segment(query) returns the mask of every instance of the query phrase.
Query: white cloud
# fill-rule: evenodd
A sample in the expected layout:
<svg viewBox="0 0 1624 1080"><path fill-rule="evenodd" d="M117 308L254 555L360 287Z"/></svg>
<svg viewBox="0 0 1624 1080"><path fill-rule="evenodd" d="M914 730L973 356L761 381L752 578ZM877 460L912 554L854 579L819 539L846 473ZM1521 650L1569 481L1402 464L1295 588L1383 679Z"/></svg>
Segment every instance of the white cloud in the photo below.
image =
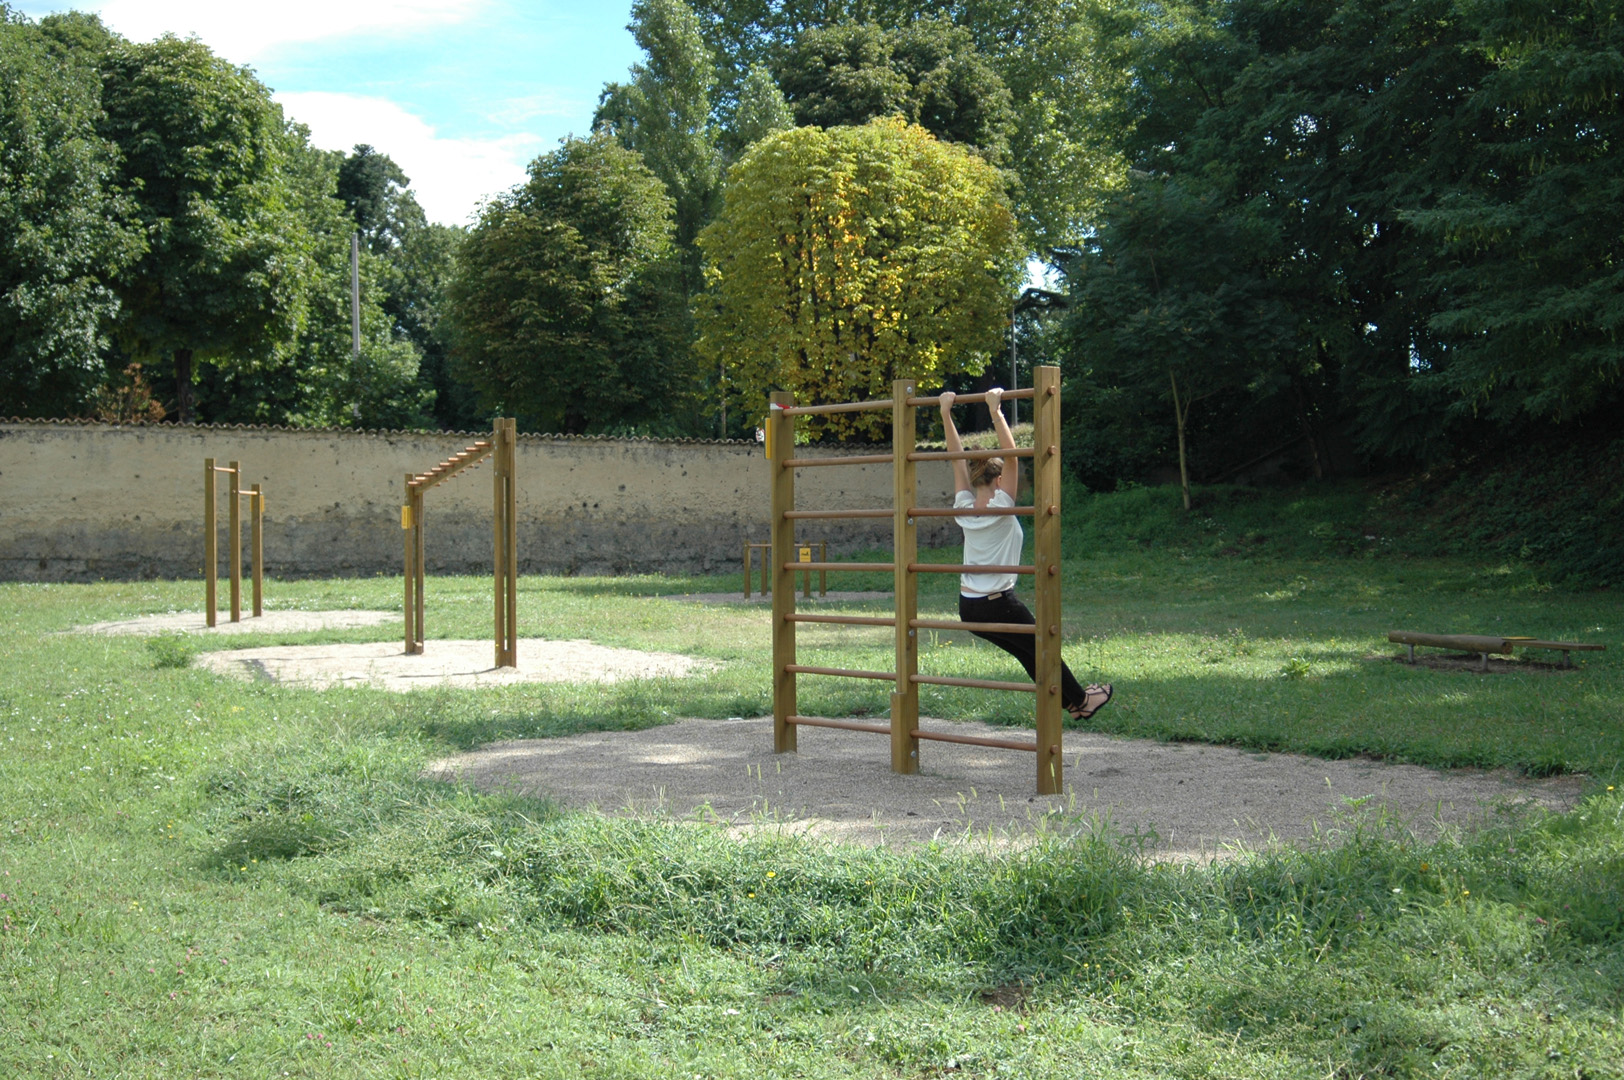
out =
<svg viewBox="0 0 1624 1080"><path fill-rule="evenodd" d="M147 41L169 32L182 37L195 34L218 54L238 63L246 63L274 46L370 34L391 36L466 21L488 4L489 0L284 0L268 4L235 3L218 0L107 0L96 7L109 27L132 40Z"/></svg>
<svg viewBox="0 0 1624 1080"><path fill-rule="evenodd" d="M348 151L362 142L391 157L410 178L411 187L430 220L451 224L468 224L480 201L525 181L527 164L540 150L541 137L525 134L489 139L448 138L438 135L433 127L397 104L384 99L332 92L275 93L289 118L309 126L312 144L324 149Z"/></svg>

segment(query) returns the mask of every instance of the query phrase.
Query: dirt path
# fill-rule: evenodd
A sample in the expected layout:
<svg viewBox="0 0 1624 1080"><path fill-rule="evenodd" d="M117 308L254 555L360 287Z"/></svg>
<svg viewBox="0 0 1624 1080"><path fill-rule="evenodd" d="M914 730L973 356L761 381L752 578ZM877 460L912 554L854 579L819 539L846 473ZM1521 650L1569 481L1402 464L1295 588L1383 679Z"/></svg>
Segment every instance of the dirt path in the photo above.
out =
<svg viewBox="0 0 1624 1080"><path fill-rule="evenodd" d="M639 732L602 733L496 744L434 764L434 774L462 779L485 790L512 789L607 813L663 815L725 822L742 828L785 827L849 843L913 845L932 841L1009 844L1039 828L1086 829L1090 820L1109 818L1120 832L1156 832L1147 850L1158 857L1205 860L1275 841L1300 842L1382 807L1423 836L1435 836L1441 826L1471 824L1498 805L1532 804L1557 810L1572 806L1583 782L1574 777L1529 781L1489 772L1448 772L1362 760L1328 761L1302 756L1066 733L1066 794L1049 797L1034 796L1035 764L1031 754L936 742L923 745L921 774L907 777L890 772L887 741L871 734L802 728L797 754L772 754L771 718L685 721ZM1010 738L1009 730L959 723L953 731Z"/></svg>

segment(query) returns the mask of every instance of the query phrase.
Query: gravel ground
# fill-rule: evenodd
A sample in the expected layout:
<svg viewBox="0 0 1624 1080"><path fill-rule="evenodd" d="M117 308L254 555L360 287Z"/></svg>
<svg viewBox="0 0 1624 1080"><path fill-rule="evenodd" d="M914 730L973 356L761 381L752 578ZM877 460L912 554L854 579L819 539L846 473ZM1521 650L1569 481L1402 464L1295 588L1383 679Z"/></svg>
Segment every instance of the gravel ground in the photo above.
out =
<svg viewBox="0 0 1624 1080"><path fill-rule="evenodd" d="M368 685L396 692L443 686L470 688L532 682L607 682L650 676L679 676L710 668L707 664L682 655L605 647L585 640L557 641L521 638L516 645L518 668L494 668L494 641L432 639L421 654L405 654L400 642L280 646L201 653L196 663L219 674L249 680L257 679L316 689L353 685Z"/></svg>
<svg viewBox="0 0 1624 1080"><path fill-rule="evenodd" d="M402 618L400 611L338 610L309 611L277 610L255 617L247 614L237 623L229 622L229 612L221 611L217 616L217 626L209 629L203 612L173 612L91 624L75 628L78 632L102 634L156 635L166 633L194 633L216 635L251 633L288 633L375 626L393 622L399 624Z"/></svg>
<svg viewBox="0 0 1624 1080"><path fill-rule="evenodd" d="M787 828L842 842L911 846L933 841L998 846L1018 843L1037 829L1076 830L1107 819L1122 833L1156 834L1145 850L1160 858L1210 860L1276 842L1300 843L1343 828L1380 807L1422 836L1435 836L1441 828L1470 825L1501 806L1531 805L1560 810L1573 805L1583 780L1569 777L1532 781L1498 773L1448 772L1355 759L1338 761L1196 744L1169 744L1072 732L1065 734L1065 794L1035 796L1035 759L1026 753L936 742L921 747L921 773L907 777L890 772L888 740L873 734L802 728L797 754L773 754L771 717L722 720L690 720L637 732L600 733L500 743L434 763L431 772L488 790L515 790L605 812L722 822L742 829ZM1020 737L1007 729L932 721L926 726L991 737Z"/></svg>

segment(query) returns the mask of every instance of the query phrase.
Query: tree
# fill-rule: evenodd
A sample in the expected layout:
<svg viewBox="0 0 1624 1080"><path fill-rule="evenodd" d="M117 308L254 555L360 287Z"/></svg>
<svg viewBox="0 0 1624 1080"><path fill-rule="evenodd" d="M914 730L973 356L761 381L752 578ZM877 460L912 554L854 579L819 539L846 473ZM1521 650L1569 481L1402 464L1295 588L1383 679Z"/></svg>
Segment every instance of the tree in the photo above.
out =
<svg viewBox="0 0 1624 1080"><path fill-rule="evenodd" d="M684 304L673 245L672 202L663 184L636 155L602 132L587 140L574 139L531 163L529 182L492 201L459 249L448 314L454 365L479 391L488 408L513 411L528 428L572 433L686 433L696 426L695 376L682 334Z"/></svg>
<svg viewBox="0 0 1624 1080"><path fill-rule="evenodd" d="M1469 50L1488 70L1459 111L1458 124L1471 141L1472 154L1439 157L1451 190L1431 207L1416 207L1406 218L1442 255L1429 265L1424 290L1437 304L1428 325L1448 346L1435 368L1452 395L1457 416L1483 415L1504 426L1616 417L1624 368L1624 114L1624 24L1616 4L1569 2L1541 6L1479 0L1462 4L1476 31Z"/></svg>
<svg viewBox="0 0 1624 1080"><path fill-rule="evenodd" d="M308 240L291 205L281 168L288 150L281 112L253 75L214 56L201 42L166 36L148 44L118 43L106 57L103 70L104 135L119 145L123 160L121 184L135 204L134 219L146 236L146 251L117 280L122 309L117 327L120 343L136 358L167 357L173 360L180 422L192 421L193 360L235 367L254 367L290 352L304 317L305 277L309 271Z"/></svg>
<svg viewBox="0 0 1624 1080"><path fill-rule="evenodd" d="M860 127L796 128L762 139L734 166L723 211L699 239L707 257L710 289L698 308L700 355L726 366L729 397L751 411L763 409L770 389L789 388L805 404L886 397L893 379L912 376L929 388L951 373L979 370L1002 338L1015 282L1015 228L997 171L962 147L941 142L919 127L882 117ZM825 426L832 432L874 431L874 416L838 413Z"/></svg>
<svg viewBox="0 0 1624 1080"><path fill-rule="evenodd" d="M825 126L862 124L877 116L899 116L926 129L940 139L975 147L987 160L999 165L1007 158L1009 129L1012 119L1009 94L999 76L977 51L970 33L943 19L922 19L891 31L874 24L850 23L806 30L789 50L778 69L779 82L799 124Z"/></svg>
<svg viewBox="0 0 1624 1080"><path fill-rule="evenodd" d="M1146 397L1164 397L1171 405L1184 508L1190 510L1189 423L1192 406L1227 391L1267 391L1259 373L1297 350L1298 317L1273 291L1266 272L1273 245L1270 223L1244 208L1185 190L1175 181L1140 175L1110 208L1109 223L1070 265L1072 291L1064 329L1068 354L1089 364L1088 383L1113 391L1119 404L1124 390Z"/></svg>
<svg viewBox="0 0 1624 1080"><path fill-rule="evenodd" d="M738 106L735 111L731 128L723 132L723 140L734 159L747 148L766 136L795 126L793 112L770 70L764 65L757 64L748 72L740 89Z"/></svg>
<svg viewBox="0 0 1624 1080"><path fill-rule="evenodd" d="M604 89L593 125L607 127L624 146L641 154L644 163L665 185L674 203L675 239L683 255L689 292L696 290L699 282L696 236L713 214L720 186L720 152L711 114L715 69L692 11L680 0L634 0L629 28L646 55L646 63L632 66L630 83L611 83Z"/></svg>
<svg viewBox="0 0 1624 1080"><path fill-rule="evenodd" d="M48 30L32 25L0 3L0 403L0 413L55 417L76 415L91 402L105 372L106 325L119 311L116 297L106 284L140 252L141 236L123 224L128 207L116 188L116 147L99 135L99 81L92 54L61 47ZM58 18L61 29L88 32L101 26L91 17Z"/></svg>
<svg viewBox="0 0 1624 1080"><path fill-rule="evenodd" d="M349 208L364 241L374 253L383 254L403 246L409 234L426 226L426 216L409 189L410 180L392 159L366 144L357 144L338 168L336 195Z"/></svg>

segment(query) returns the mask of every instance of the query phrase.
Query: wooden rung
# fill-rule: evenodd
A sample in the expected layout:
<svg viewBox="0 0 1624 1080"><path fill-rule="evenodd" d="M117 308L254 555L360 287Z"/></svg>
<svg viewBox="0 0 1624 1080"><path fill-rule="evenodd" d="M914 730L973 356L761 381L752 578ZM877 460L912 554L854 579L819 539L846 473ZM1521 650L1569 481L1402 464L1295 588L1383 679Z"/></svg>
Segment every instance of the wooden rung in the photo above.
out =
<svg viewBox="0 0 1624 1080"><path fill-rule="evenodd" d="M1029 517L1034 515L1034 506L996 507L989 506L980 508L972 507L910 507L907 512L910 517L965 517L988 516L1020 516Z"/></svg>
<svg viewBox="0 0 1624 1080"><path fill-rule="evenodd" d="M791 622L820 623L845 625L896 626L895 617L881 617L829 615L818 615L798 613L791 613L785 616L786 620Z"/></svg>
<svg viewBox="0 0 1624 1080"><path fill-rule="evenodd" d="M1004 401L1032 399L1035 394L1035 388L1027 388L1002 391L1001 397ZM988 397L986 393L955 394L955 404L985 403ZM911 406L929 406L940 405L940 395L925 397L908 397L907 404Z"/></svg>
<svg viewBox="0 0 1624 1080"><path fill-rule="evenodd" d="M894 519L894 511L889 509L859 509L857 510L806 510L785 512L784 517L791 520L821 520L849 518L854 519Z"/></svg>
<svg viewBox="0 0 1624 1080"><path fill-rule="evenodd" d="M891 733L890 726L797 715L792 715L786 718L786 722L793 725L821 727L868 732L886 735Z"/></svg>
<svg viewBox="0 0 1624 1080"><path fill-rule="evenodd" d="M789 459L782 463L784 468L802 468L826 466L882 464L890 464L895 460L892 454L882 455L857 455L846 457L803 459Z"/></svg>
<svg viewBox="0 0 1624 1080"><path fill-rule="evenodd" d="M992 623L982 623L947 620L914 619L908 623L913 628L977 631L988 633L1036 634L1036 626L1029 624Z"/></svg>
<svg viewBox="0 0 1624 1080"><path fill-rule="evenodd" d="M1036 572L1035 566L1023 565L979 565L957 564L930 564L910 563L907 570L912 573L935 573L982 574L999 573L1032 574Z"/></svg>
<svg viewBox="0 0 1624 1080"><path fill-rule="evenodd" d="M981 460L1010 457L1023 458L1031 458L1034 453L1033 447L1004 449L948 451L928 451L909 453L908 461L926 461Z"/></svg>
<svg viewBox="0 0 1624 1080"><path fill-rule="evenodd" d="M995 739L982 737L970 736L916 729L909 733L913 738L922 740L947 742L995 748L1036 752L1038 748L1035 742Z"/></svg>
<svg viewBox="0 0 1624 1080"><path fill-rule="evenodd" d="M1020 692L1036 693L1038 687L1033 683L1009 682L953 677L930 676L917 674L909 677L911 682L920 684L937 685Z"/></svg>
<svg viewBox="0 0 1624 1080"><path fill-rule="evenodd" d="M881 680L895 682L896 672L884 672L853 669L832 668L795 664L785 665L785 670L792 673Z"/></svg>

